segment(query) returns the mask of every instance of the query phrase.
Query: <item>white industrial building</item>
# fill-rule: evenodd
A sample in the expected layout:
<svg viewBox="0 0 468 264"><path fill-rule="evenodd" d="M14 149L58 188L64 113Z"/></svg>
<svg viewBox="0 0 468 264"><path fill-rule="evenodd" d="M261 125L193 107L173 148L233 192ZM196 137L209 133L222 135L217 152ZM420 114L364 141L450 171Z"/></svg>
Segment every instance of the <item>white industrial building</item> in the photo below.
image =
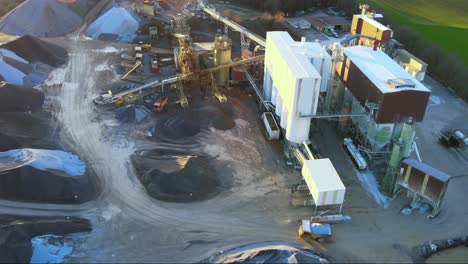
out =
<svg viewBox="0 0 468 264"><path fill-rule="evenodd" d="M309 139L310 119L312 118L300 116L315 115L317 111L319 96L321 91L326 91L331 67L331 58L326 51L324 47L317 43L309 43L304 40L300 42L295 42L287 32L267 32L265 63L264 88L265 99L271 102L276 108L275 113L280 119L280 126L286 131L285 136L288 141L299 144Z"/></svg>

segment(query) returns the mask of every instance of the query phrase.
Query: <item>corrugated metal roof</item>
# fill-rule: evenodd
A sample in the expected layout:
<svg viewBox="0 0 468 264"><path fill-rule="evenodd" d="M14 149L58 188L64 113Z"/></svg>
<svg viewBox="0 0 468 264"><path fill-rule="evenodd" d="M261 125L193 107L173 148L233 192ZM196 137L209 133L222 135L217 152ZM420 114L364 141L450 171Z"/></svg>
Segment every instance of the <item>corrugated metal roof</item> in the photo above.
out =
<svg viewBox="0 0 468 264"><path fill-rule="evenodd" d="M446 182L452 177L446 173L443 172L413 158L408 158L402 161L402 163L403 163L419 170L444 182Z"/></svg>
<svg viewBox="0 0 468 264"><path fill-rule="evenodd" d="M352 46L344 48L344 53L369 79L382 93L390 93L408 90L430 92L424 85L407 72L386 54L383 51L379 50L374 51L371 47L365 46ZM386 83L391 79L408 79L415 84L415 87L401 88L392 88Z"/></svg>
<svg viewBox="0 0 468 264"><path fill-rule="evenodd" d="M294 47L296 43L291 37L288 32L280 31L273 31L271 32L267 32L267 42L269 40L273 41L281 53L283 58L296 78L321 78L320 74L316 70L307 58L307 57L302 54L294 52Z"/></svg>
<svg viewBox="0 0 468 264"><path fill-rule="evenodd" d="M307 160L305 161L303 166L307 167L307 171L311 173L303 176L306 181L313 180L318 190L321 192L340 190L345 190L345 187L341 180L330 159L326 158L327 159Z"/></svg>
<svg viewBox="0 0 468 264"><path fill-rule="evenodd" d="M357 15L357 17L362 19L370 24L371 24L377 28L382 31L391 30L390 28L389 28L377 21L372 18L371 18L366 15Z"/></svg>

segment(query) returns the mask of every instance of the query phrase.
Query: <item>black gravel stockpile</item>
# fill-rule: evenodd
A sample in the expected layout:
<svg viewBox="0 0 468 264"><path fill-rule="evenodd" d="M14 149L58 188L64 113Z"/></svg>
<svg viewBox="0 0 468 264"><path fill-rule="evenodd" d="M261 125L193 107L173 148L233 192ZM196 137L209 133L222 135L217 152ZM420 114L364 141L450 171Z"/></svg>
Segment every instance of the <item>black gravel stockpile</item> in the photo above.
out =
<svg viewBox="0 0 468 264"><path fill-rule="evenodd" d="M177 116L170 117L161 123L156 132L161 134L170 139L181 139L190 137L194 136L200 132L201 128L201 119L202 117L199 112L185 112Z"/></svg>
<svg viewBox="0 0 468 264"><path fill-rule="evenodd" d="M210 126L220 130L229 130L235 126L232 110L229 106L224 106L212 107L208 107L200 109L183 112L170 113L166 116L159 119L152 131L156 140L173 142L182 141L186 142L199 133L204 129L208 129Z"/></svg>
<svg viewBox="0 0 468 264"><path fill-rule="evenodd" d="M189 160L184 168L179 171L171 173L165 173L155 168L146 172L139 177L151 196L157 199L170 202L191 202L203 200L210 198L219 192L221 184L208 158L203 156L199 157L194 157Z"/></svg>
<svg viewBox="0 0 468 264"><path fill-rule="evenodd" d="M54 123L52 115L41 112L33 114L18 112L0 112L0 145L8 145L10 140L12 139L20 145L24 147L44 149L60 149L61 147L58 141L58 131L52 123Z"/></svg>
<svg viewBox="0 0 468 264"><path fill-rule="evenodd" d="M62 175L58 172L42 171L29 166L24 166L20 168L5 172L0 172L0 198L9 200L44 203L65 204L77 204L86 202L92 200L95 194L94 185L90 178L87 174L79 177L73 177Z"/></svg>
<svg viewBox="0 0 468 264"><path fill-rule="evenodd" d="M0 19L0 31L8 34L21 36L26 35L31 35L39 37L54 37L61 36L74 31L83 23L83 18L94 5L96 4L97 0L27 0L10 13Z"/></svg>
<svg viewBox="0 0 468 264"><path fill-rule="evenodd" d="M15 149L21 148L21 144L14 138L4 134L0 133L0 150L1 152L10 150Z"/></svg>
<svg viewBox="0 0 468 264"><path fill-rule="evenodd" d="M437 253L444 250L457 247L462 246L468 247L468 235L447 239L435 240L429 241L420 246L415 248L415 253L414 262L424 262L428 258Z"/></svg>
<svg viewBox="0 0 468 264"><path fill-rule="evenodd" d="M262 242L260 243L248 245L225 252L222 252L206 260L205 262L212 263L329 263L328 258L318 253L311 251L311 250L294 245L288 244L282 244L278 242Z"/></svg>
<svg viewBox="0 0 468 264"><path fill-rule="evenodd" d="M16 86L11 84L7 84L0 88L0 112L25 112L30 111L35 112L40 110L44 102L45 97L43 93L37 89L25 87Z"/></svg>
<svg viewBox="0 0 468 264"><path fill-rule="evenodd" d="M0 46L2 48L4 48L14 52L19 56L30 62L39 62L47 64L52 66L57 67L63 64L67 61L68 55L67 50L59 46L40 39L32 36L27 35L17 39Z"/></svg>
<svg viewBox="0 0 468 264"><path fill-rule="evenodd" d="M90 222L86 219L76 218L27 218L15 216L10 216L2 215L0 218L0 263L29 263L32 256L32 249L31 240L33 237L50 234L63 236L69 234L83 232L90 232L92 229Z"/></svg>

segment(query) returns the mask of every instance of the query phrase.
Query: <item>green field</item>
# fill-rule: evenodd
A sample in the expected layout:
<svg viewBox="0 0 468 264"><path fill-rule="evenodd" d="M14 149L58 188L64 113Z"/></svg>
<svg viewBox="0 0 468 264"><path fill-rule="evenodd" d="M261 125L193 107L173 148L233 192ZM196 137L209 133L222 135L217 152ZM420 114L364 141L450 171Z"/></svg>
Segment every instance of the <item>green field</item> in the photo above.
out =
<svg viewBox="0 0 468 264"><path fill-rule="evenodd" d="M385 15L398 20L402 23L410 26L423 36L441 47L451 52L457 53L464 61L468 66L468 0L366 0L371 7L382 10Z"/></svg>

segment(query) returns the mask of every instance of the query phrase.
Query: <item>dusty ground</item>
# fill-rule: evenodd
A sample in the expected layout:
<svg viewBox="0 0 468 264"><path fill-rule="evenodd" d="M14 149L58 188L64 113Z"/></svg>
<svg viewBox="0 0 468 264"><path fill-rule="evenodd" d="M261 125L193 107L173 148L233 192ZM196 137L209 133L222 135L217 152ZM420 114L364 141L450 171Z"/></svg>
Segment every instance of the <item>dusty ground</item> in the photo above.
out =
<svg viewBox="0 0 468 264"><path fill-rule="evenodd" d="M219 252L249 243L277 240L296 243L304 242L296 239L297 220L312 216L312 208L294 208L290 206L290 185L299 182L300 173L286 166L279 146L266 140L256 105L247 93L233 91L228 97L236 106L235 127L229 130L205 129L196 135L196 142L189 145L181 142L149 143L143 140L143 128L117 124L111 109L99 109L91 102L107 84L117 80L114 68L106 66L115 63L118 57L117 51L126 46L89 40L80 37L78 33L66 39L57 39L58 44L64 45L70 51L70 60L66 66L56 71L49 89L57 89L51 95L57 107L57 117L63 125L63 138L69 138L64 143L76 150L96 173L102 190L101 195L94 201L79 205L51 205L19 203L2 201L0 211L8 214L54 216L79 216L90 219L94 229L91 233L74 236L74 251L68 260L72 262L191 262L203 260ZM353 217L353 223L333 226L333 238L331 242L305 245L330 256L337 262L411 262L411 248L431 239L439 239L460 235L467 230L466 219L468 208L462 204L466 196L468 177L456 177L451 181L442 211L437 218L430 220L416 213L410 216L400 215L399 211L410 201L402 195L396 198L386 210L378 205L359 182L349 159L342 149L340 136L332 129L333 125L324 123L312 135L323 157L330 157L347 187L346 201L342 212ZM145 147L154 148L175 148L204 154L215 159L218 169L223 168L223 177L231 180L230 185L211 199L193 203L172 203L162 202L150 197L137 177L130 159L132 153ZM417 142L424 162L456 176L464 176L468 168L467 151L448 150L437 144L437 132L444 127L455 127L468 131L468 105L449 93L435 82L427 80L435 96L439 96L440 103L429 106L425 121L417 127ZM460 253L457 249L453 255L448 252L439 261L456 260Z"/></svg>
<svg viewBox="0 0 468 264"><path fill-rule="evenodd" d="M335 132L330 129L331 125L322 125L322 130L315 133L315 141L324 155L330 157L342 178L347 190L344 212L353 216L353 222L348 225L336 225L333 229L334 243L325 245L326 252L334 257L339 262L411 262L412 248L428 240L454 237L465 234L468 225L464 219L468 214L468 208L462 204L468 190L468 177L464 177L468 168L468 148L462 151L444 148L437 143L437 133L442 129L448 127L457 128L467 132L468 126L468 105L459 98L448 93L446 89L426 76L426 83L434 95L439 97L432 100L440 99L440 104L430 105L427 110L425 120L417 126L416 141L424 162L453 176L461 176L452 179L449 185L442 210L438 217L432 220L427 219L415 212L410 216L400 215L399 211L411 201L403 193L393 200L388 208L384 209L375 202L360 185L351 163L339 144L341 137L337 136ZM439 261L448 261L452 260L448 251L445 260L439 257ZM465 248L465 257L468 257L468 252Z"/></svg>

